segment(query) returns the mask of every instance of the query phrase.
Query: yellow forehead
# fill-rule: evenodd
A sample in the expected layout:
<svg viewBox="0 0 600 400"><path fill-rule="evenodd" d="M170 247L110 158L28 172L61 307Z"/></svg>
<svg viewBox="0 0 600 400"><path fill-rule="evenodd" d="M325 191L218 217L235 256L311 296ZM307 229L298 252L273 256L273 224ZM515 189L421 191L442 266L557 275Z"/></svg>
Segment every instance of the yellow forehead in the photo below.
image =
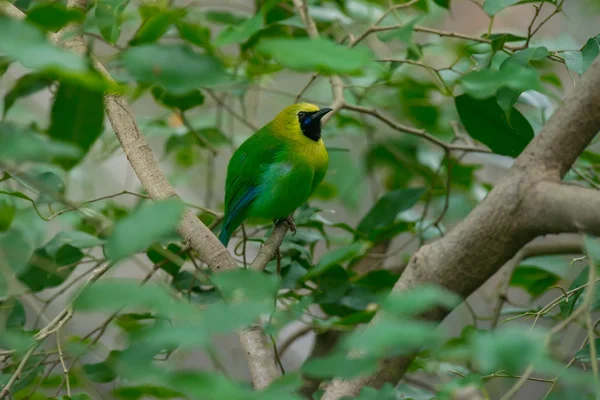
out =
<svg viewBox="0 0 600 400"><path fill-rule="evenodd" d="M296 114L301 111L310 112L314 112L319 110L319 107L313 104L309 103L297 103L291 105L287 107L286 108L283 112L286 113Z"/></svg>

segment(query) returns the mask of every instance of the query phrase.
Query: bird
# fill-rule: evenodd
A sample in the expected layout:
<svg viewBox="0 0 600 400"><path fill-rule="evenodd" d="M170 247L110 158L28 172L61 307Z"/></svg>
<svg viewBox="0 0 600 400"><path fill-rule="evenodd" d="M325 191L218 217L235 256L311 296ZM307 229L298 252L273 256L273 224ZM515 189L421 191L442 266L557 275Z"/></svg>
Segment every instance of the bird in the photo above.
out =
<svg viewBox="0 0 600 400"><path fill-rule="evenodd" d="M274 221L287 220L291 231L295 233L296 229L292 213L307 200L323 180L326 174L329 162L328 152L321 136L321 120L332 108L321 108L311 103L296 103L286 107L271 121L248 138L233 154L228 164L225 188L224 215L219 239L223 245L227 246L233 233L248 217L257 217Z"/></svg>

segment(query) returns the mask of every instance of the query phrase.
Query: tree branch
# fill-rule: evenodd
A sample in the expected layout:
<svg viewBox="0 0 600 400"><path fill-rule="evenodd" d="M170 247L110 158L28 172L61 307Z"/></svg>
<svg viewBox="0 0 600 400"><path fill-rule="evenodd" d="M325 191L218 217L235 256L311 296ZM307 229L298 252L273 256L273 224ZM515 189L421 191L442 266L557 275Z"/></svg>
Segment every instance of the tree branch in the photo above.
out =
<svg viewBox="0 0 600 400"><path fill-rule="evenodd" d="M124 97L113 93L107 93L104 98L106 112L116 135L141 184L153 200L163 200L178 196L160 169L151 149L135 121L132 110ZM209 266L215 272L239 268L231 255L210 230L188 208L185 212L178 228L178 232ZM275 363L274 353L264 332L256 325L239 332L239 336L246 354L255 388L262 389L279 376L279 372ZM254 269L261 270L265 268L270 259L268 255L273 254L280 245L288 229L287 223L278 223L272 235L276 237L263 245L253 265ZM65 48L82 55L87 53L88 49L81 35L63 35L68 38L63 43L61 34L51 35L50 39ZM6 0L0 0L0 11L14 18L22 19L26 16ZM94 67L111 82L114 82L109 72L95 57L91 56ZM85 0L74 0L71 5L80 8L85 8Z"/></svg>
<svg viewBox="0 0 600 400"><path fill-rule="evenodd" d="M533 191L531 204L535 204L535 208L531 207L532 220L537 230L545 233L578 232L587 232L599 236L600 232L600 190L587 188L578 186L548 181L541 181Z"/></svg>
<svg viewBox="0 0 600 400"><path fill-rule="evenodd" d="M573 206L567 206L568 201L574 202L572 196L576 195L597 204L596 193L588 189L569 189L562 194L566 186L557 186L559 181L600 129L600 91L594 89L600 86L600 59L597 59L583 76L579 84L568 95L560 107L518 158L507 174L494 188L485 200L481 203L460 223L444 237L419 249L412 257L407 268L393 289L394 292L402 292L419 286L425 283L436 283L466 298L489 278L521 248L537 236L548 233L582 230L598 231L599 207L595 216L591 205L578 214ZM380 387L386 382L398 383L415 356L405 356L384 360L374 375L346 381L338 379L332 380L321 400L337 400L343 397L356 395L366 385ZM542 225L539 221L543 214L540 208L550 208L563 220ZM447 315L447 311L437 309L427 313L423 318L440 321ZM591 222L581 221L580 216L591 218ZM553 189L554 195L542 196ZM539 204L546 197L544 205Z"/></svg>

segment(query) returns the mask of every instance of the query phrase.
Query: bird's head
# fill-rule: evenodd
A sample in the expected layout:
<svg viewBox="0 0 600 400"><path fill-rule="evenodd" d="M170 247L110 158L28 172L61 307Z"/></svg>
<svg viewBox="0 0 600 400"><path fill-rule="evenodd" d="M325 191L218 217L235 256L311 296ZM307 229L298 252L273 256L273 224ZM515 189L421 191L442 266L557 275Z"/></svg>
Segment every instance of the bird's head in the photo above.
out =
<svg viewBox="0 0 600 400"><path fill-rule="evenodd" d="M329 108L320 108L314 104L306 103L297 103L287 107L278 114L273 121L274 128L285 135L293 135L293 138L307 138L317 143L321 138L321 118L333 110Z"/></svg>

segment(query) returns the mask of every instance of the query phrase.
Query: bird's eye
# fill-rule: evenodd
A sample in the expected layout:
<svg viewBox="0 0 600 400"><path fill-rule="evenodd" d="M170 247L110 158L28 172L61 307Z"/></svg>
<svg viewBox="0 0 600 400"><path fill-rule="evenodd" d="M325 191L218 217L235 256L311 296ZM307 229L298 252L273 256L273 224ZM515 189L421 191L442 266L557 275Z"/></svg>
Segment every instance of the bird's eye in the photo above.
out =
<svg viewBox="0 0 600 400"><path fill-rule="evenodd" d="M305 112L301 111L297 114L299 118L303 118L305 116Z"/></svg>

